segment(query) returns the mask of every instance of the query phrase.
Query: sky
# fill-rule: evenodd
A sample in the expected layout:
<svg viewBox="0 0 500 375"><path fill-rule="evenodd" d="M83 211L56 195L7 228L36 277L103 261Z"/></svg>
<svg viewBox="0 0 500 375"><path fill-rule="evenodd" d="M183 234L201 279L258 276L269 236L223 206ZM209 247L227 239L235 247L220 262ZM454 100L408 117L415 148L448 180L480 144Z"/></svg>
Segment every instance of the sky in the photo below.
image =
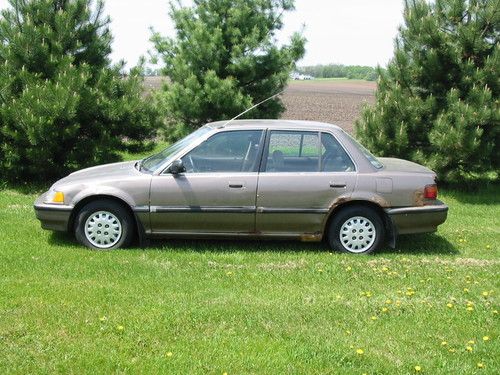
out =
<svg viewBox="0 0 500 375"><path fill-rule="evenodd" d="M299 64L300 66L309 65L335 63L350 65L385 65L393 55L393 41L397 33L398 26L402 23L403 0L295 0L296 11L284 14L284 28L278 33L278 42L283 44L287 42L294 31L300 31L305 26L303 32L308 41L306 45L306 54ZM106 12L112 19L111 27L114 37L112 59L115 63L124 59L129 67L135 65L141 55L146 55L152 47L149 41L151 27L165 35L174 36L173 24L168 15L168 0L105 0ZM7 0L0 0L0 8L7 7ZM190 0L183 0L183 4L189 4Z"/></svg>

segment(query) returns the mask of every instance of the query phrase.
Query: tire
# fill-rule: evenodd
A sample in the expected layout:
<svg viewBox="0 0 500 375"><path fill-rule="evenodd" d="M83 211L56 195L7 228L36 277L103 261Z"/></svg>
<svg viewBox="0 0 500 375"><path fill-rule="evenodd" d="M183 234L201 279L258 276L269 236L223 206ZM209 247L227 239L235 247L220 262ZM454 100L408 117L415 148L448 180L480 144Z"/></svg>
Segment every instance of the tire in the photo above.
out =
<svg viewBox="0 0 500 375"><path fill-rule="evenodd" d="M120 204L111 200L106 200L102 199L88 203L78 213L75 222L75 238L83 245L90 248L100 250L108 250L126 247L131 243L134 235L134 221L127 209Z"/></svg>
<svg viewBox="0 0 500 375"><path fill-rule="evenodd" d="M383 222L379 214L374 210L368 207L355 206L343 209L334 216L329 225L327 238L330 246L335 250L347 253L356 254L368 254L373 252L379 248L384 241L385 233Z"/></svg>

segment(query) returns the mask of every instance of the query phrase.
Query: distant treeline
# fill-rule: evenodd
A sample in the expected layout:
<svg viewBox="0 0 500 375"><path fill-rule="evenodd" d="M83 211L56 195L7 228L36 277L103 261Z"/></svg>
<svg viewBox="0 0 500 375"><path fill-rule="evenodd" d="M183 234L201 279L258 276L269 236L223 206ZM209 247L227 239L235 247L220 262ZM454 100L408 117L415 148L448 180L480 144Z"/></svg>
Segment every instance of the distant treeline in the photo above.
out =
<svg viewBox="0 0 500 375"><path fill-rule="evenodd" d="M375 81L378 76L376 68L368 66L352 66L337 64L329 64L327 65L321 65L298 67L297 71L302 74L310 75L316 78L337 78L360 79Z"/></svg>

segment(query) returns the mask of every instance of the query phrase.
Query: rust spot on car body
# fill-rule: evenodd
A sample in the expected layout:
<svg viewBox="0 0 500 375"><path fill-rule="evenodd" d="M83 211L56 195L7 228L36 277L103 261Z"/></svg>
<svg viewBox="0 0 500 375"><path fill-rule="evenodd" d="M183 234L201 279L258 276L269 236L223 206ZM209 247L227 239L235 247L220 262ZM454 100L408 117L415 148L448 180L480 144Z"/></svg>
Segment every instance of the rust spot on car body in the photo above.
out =
<svg viewBox="0 0 500 375"><path fill-rule="evenodd" d="M388 201L383 198L379 196L373 196L370 200L378 205L382 207L390 207L390 205Z"/></svg>
<svg viewBox="0 0 500 375"><path fill-rule="evenodd" d="M322 233L318 232L314 233L305 233L301 235L300 240L303 242L318 242L322 240Z"/></svg>
<svg viewBox="0 0 500 375"><path fill-rule="evenodd" d="M337 207L347 202L353 200L349 197L342 196L340 197L339 197L334 201L330 207L330 212Z"/></svg>
<svg viewBox="0 0 500 375"><path fill-rule="evenodd" d="M424 195L422 190L418 190L414 192L413 199L415 206L424 206Z"/></svg>

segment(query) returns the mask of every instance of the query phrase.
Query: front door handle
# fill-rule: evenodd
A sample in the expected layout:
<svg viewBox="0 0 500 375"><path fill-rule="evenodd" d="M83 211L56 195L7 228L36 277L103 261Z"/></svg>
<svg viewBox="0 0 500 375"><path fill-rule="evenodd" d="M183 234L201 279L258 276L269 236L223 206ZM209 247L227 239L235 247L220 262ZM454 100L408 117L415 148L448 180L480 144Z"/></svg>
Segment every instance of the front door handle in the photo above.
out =
<svg viewBox="0 0 500 375"><path fill-rule="evenodd" d="M243 184L241 183L236 183L236 182L234 183L230 182L229 184L229 188L243 188Z"/></svg>
<svg viewBox="0 0 500 375"><path fill-rule="evenodd" d="M346 183L336 183L330 182L330 187L333 188L346 188Z"/></svg>

